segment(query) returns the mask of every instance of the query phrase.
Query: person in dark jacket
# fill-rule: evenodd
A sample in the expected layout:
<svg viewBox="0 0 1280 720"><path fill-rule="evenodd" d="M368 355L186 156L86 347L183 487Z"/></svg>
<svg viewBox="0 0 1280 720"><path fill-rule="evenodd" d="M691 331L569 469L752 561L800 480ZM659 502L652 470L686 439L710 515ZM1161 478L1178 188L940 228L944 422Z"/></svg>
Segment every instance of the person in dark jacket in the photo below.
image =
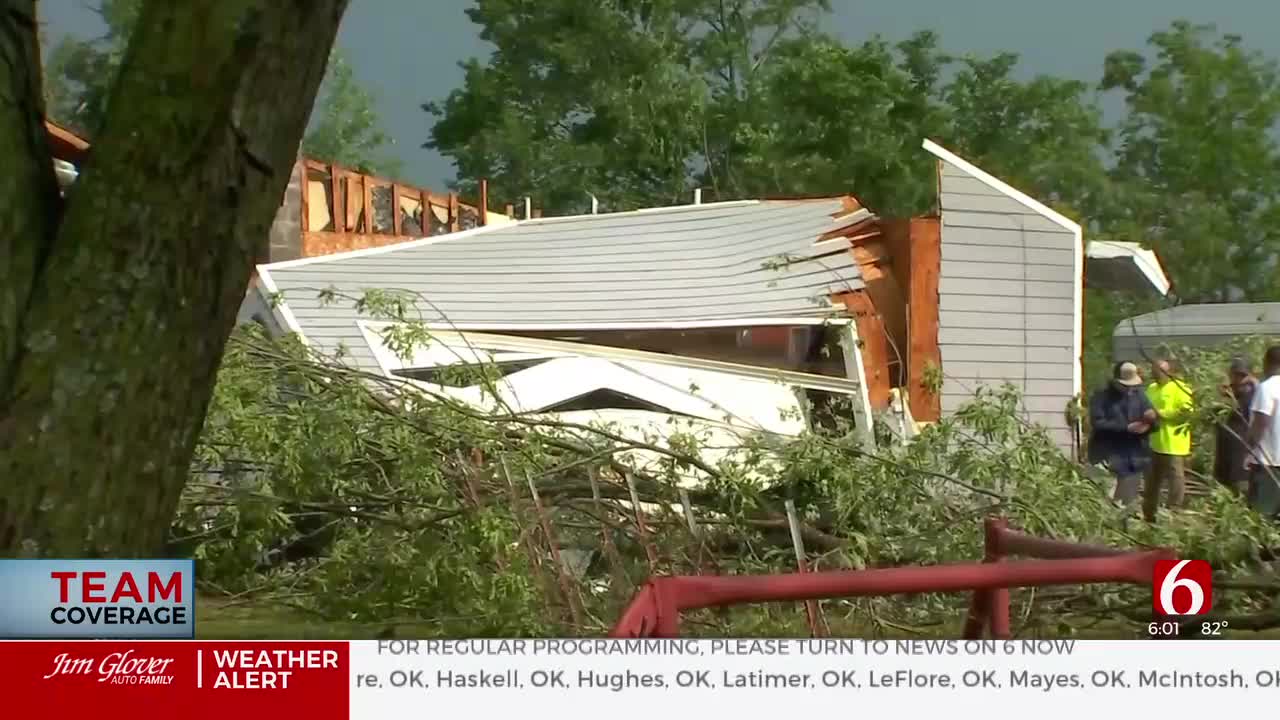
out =
<svg viewBox="0 0 1280 720"><path fill-rule="evenodd" d="M1130 362L1121 362L1114 367L1112 380L1103 388L1095 392L1090 400L1089 409L1091 432L1089 447L1089 462L1105 465L1116 479L1114 499L1125 506L1136 502L1142 488L1144 475L1150 466L1151 456L1148 437L1156 420L1156 414L1143 387L1143 381L1136 365Z"/></svg>
<svg viewBox="0 0 1280 720"><path fill-rule="evenodd" d="M1216 431L1214 477L1223 485L1242 494L1247 493L1249 473L1245 467L1247 449L1245 441L1248 433L1251 404L1258 382L1253 374L1251 365L1244 358L1234 358L1228 370L1229 384L1222 388L1223 394L1233 401L1233 411L1225 420L1221 421Z"/></svg>

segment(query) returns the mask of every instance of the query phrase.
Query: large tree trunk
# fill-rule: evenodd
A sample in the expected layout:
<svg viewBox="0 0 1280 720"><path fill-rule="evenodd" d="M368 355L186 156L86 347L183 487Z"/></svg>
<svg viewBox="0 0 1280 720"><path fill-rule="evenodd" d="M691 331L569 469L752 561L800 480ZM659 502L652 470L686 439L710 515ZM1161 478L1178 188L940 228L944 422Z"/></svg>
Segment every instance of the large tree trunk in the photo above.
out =
<svg viewBox="0 0 1280 720"><path fill-rule="evenodd" d="M252 261L278 208L347 0L148 0L116 80L100 136L61 208L43 132L34 0L0 0L0 281L0 553L147 555L159 552L180 496L225 344L250 277Z"/></svg>

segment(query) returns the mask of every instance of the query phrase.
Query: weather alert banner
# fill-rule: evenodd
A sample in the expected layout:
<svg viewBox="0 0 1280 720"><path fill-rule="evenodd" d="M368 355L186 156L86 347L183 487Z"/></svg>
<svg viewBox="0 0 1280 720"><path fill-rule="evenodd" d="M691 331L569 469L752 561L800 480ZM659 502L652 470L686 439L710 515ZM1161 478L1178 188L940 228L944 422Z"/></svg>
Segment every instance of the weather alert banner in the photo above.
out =
<svg viewBox="0 0 1280 720"><path fill-rule="evenodd" d="M189 559L171 560L26 560L4 559L0 561L0 638L70 638L189 639L194 637L195 621L194 590L194 561Z"/></svg>
<svg viewBox="0 0 1280 720"><path fill-rule="evenodd" d="M143 717L157 713L191 720L239 718L306 718L312 720L349 717L348 643L275 642L109 641L0 641L0 688L5 696L0 716L16 718L49 718L91 717L101 720Z"/></svg>
<svg viewBox="0 0 1280 720"><path fill-rule="evenodd" d="M1129 718L1273 717L1280 692L1280 643L1273 641L853 640L675 639L388 640L343 642L65 641L0 641L0 717L130 719L163 713L188 720L276 718L398 720L429 718L547 718L574 720L732 717L736 720L789 717L991 718L1015 715L1040 719Z"/></svg>

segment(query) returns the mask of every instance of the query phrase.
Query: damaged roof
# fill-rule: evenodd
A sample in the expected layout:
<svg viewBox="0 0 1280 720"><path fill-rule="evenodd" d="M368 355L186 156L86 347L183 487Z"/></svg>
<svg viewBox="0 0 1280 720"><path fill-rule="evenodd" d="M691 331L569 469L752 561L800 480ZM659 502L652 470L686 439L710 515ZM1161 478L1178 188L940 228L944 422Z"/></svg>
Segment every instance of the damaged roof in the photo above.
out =
<svg viewBox="0 0 1280 720"><path fill-rule="evenodd" d="M434 324L501 326L510 328L631 326L758 318L819 318L839 313L828 296L863 287L848 241L838 234L874 217L847 197L813 200L723 202L605 214L533 219L377 248L258 266L267 291L282 293L288 309L284 319L312 342L327 346L343 340L347 346L363 344L355 321L372 319L345 301L323 304L318 294L327 287L352 297L372 288L413 292L422 321Z"/></svg>

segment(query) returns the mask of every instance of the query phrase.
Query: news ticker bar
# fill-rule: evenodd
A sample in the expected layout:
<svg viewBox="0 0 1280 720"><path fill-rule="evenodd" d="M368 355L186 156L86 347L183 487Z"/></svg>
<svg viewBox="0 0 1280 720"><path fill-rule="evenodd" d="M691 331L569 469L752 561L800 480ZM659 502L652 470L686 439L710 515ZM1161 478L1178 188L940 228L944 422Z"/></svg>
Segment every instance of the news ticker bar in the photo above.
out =
<svg viewBox="0 0 1280 720"><path fill-rule="evenodd" d="M351 718L551 716L561 719L635 718L709 716L778 718L782 713L881 712L910 717L929 712L944 717L969 717L1014 705L1032 707L1037 717L1079 719L1081 712L1095 711L1105 718L1130 709L1155 717L1199 718L1201 713L1273 709L1280 698L1280 641L876 641L824 640L466 640L322 642L0 641L0 670L7 708L17 708L16 717L78 712L104 719L136 717L140 707L178 709L188 718L264 717Z"/></svg>

